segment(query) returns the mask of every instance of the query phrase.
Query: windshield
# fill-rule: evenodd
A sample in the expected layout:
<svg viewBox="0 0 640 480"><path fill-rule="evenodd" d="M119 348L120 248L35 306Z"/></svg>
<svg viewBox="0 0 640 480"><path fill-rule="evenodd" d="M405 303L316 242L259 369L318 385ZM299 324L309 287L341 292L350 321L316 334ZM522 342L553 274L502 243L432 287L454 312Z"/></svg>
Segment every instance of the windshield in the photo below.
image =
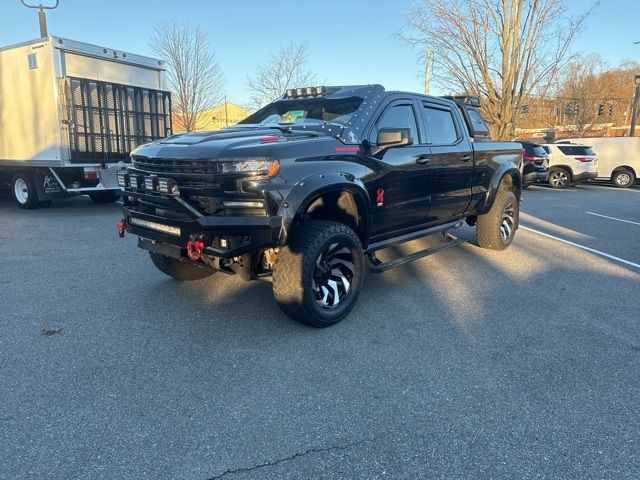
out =
<svg viewBox="0 0 640 480"><path fill-rule="evenodd" d="M240 124L277 125L289 125L327 123L335 123L345 125L349 122L353 113L358 109L363 100L360 96L336 99L322 98L309 98L293 100L281 100L270 104L243 120Z"/></svg>

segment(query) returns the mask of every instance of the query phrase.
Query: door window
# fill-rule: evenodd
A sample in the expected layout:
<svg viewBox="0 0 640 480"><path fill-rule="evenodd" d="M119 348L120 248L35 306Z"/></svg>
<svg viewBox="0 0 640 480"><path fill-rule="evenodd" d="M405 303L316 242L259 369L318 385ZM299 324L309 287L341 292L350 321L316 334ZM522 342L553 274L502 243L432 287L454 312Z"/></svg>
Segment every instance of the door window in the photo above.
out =
<svg viewBox="0 0 640 480"><path fill-rule="evenodd" d="M408 104L398 104L386 109L380 118L372 133L372 138L370 139L374 144L377 140L377 131L384 128L389 128L393 129L404 128L409 129L411 137L413 143L417 143L418 139L417 127L413 107Z"/></svg>
<svg viewBox="0 0 640 480"><path fill-rule="evenodd" d="M423 112L430 138L432 144L453 144L459 139L459 132L452 114L451 110L444 108L440 108L425 105Z"/></svg>

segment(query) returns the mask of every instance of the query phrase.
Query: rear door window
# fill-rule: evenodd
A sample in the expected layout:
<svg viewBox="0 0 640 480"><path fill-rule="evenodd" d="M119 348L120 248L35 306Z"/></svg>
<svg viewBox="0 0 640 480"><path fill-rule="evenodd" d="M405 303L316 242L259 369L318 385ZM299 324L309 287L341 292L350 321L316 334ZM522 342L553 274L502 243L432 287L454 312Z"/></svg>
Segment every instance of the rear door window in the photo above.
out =
<svg viewBox="0 0 640 480"><path fill-rule="evenodd" d="M565 155L574 156L580 155L585 156L591 156L595 155L595 154L592 148L587 146L565 145L557 145L558 149Z"/></svg>
<svg viewBox="0 0 640 480"><path fill-rule="evenodd" d="M456 143L460 136L460 132L454 119L452 111L448 108L424 103L423 115L429 137L431 143L437 145L447 145Z"/></svg>

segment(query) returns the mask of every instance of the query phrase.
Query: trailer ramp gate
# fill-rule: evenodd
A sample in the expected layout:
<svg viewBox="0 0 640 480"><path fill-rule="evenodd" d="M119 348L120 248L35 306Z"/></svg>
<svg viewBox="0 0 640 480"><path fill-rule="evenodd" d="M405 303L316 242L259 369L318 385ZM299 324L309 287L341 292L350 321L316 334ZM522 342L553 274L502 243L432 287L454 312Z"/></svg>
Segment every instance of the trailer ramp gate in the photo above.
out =
<svg viewBox="0 0 640 480"><path fill-rule="evenodd" d="M65 81L66 112L68 117L70 141L70 163L98 162L107 163L129 160L131 151L140 145L171 135L171 101L169 92L86 79L67 77Z"/></svg>

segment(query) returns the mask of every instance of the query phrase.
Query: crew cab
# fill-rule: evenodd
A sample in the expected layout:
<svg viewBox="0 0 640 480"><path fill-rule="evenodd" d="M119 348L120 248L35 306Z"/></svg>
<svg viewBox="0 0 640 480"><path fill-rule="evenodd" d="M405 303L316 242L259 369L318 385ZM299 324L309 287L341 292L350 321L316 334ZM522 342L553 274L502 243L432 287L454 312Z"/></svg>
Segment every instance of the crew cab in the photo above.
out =
<svg viewBox="0 0 640 480"><path fill-rule="evenodd" d="M379 85L290 88L281 98L261 109L237 125L217 131L177 135L139 147L132 153L132 166L117 176L123 191L123 219L117 224L122 237L126 230L138 236L138 246L149 251L153 264L166 274L180 280L199 280L217 272L239 275L245 280L270 279L276 302L283 312L299 322L322 328L344 319L357 300L366 269L377 273L463 242L448 232L465 223L476 226L478 246L501 251L511 244L519 222L522 148L518 143L488 141L488 131L473 101L388 91ZM441 234L442 244L383 263L375 253L389 246L433 234Z"/></svg>

